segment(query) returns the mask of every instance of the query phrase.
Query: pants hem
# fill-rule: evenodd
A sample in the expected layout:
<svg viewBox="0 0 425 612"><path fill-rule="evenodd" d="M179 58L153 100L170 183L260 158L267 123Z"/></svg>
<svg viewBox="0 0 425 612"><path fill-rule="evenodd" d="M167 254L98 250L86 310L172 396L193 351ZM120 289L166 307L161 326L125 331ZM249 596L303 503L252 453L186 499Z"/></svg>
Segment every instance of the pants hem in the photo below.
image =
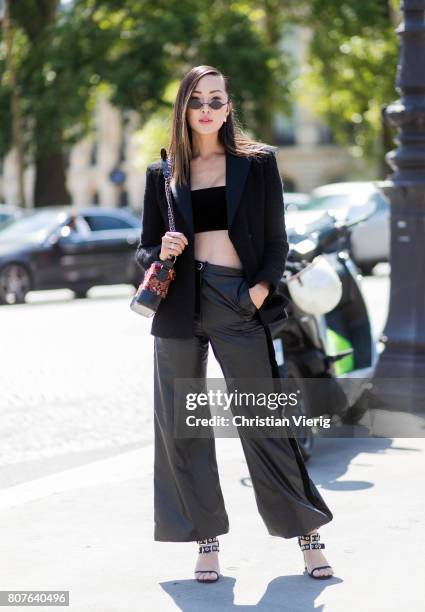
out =
<svg viewBox="0 0 425 612"><path fill-rule="evenodd" d="M222 529L217 532L213 533L209 533L196 535L192 534L191 535L178 537L179 536L160 536L156 534L154 536L154 541L163 542L192 542L190 541L196 542L199 540L209 538L217 537L221 535L227 534L229 531L229 527Z"/></svg>

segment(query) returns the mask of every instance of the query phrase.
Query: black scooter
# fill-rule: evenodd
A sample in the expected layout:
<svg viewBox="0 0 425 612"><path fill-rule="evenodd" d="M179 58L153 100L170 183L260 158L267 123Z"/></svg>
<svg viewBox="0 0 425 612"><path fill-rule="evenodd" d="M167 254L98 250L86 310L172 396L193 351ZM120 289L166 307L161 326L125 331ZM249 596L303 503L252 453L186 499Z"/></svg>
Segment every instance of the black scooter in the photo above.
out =
<svg viewBox="0 0 425 612"><path fill-rule="evenodd" d="M288 319L270 325L277 362L282 376L299 390L301 399L297 408L298 413L307 417L323 415L323 403L318 402L306 380L325 378L328 397L326 414L339 416L346 423L355 422L363 414L361 396L374 372L377 360L377 345L372 335L371 323L361 289L362 276L350 256L350 228L368 219L372 211L349 223L337 221L331 214L327 213L308 228L306 234L288 233L290 246L285 273L277 290L290 301L286 308ZM333 310L323 315L311 315L301 310L292 300L286 283L289 277L303 269L319 254L324 255L336 271L342 283L342 298ZM300 448L306 461L311 455L315 436L311 427L307 426L301 431L302 437L297 437ZM311 248L306 250L306 240L311 241ZM297 249L302 244L303 249Z"/></svg>

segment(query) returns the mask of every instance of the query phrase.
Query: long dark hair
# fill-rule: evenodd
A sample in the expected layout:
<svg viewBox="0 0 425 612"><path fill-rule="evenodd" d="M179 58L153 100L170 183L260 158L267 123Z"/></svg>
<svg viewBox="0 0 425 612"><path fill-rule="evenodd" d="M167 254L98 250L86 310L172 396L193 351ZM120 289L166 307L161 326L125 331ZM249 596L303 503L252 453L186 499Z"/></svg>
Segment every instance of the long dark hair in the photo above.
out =
<svg viewBox="0 0 425 612"><path fill-rule="evenodd" d="M228 78L217 69L207 65L201 65L192 68L181 81L177 94L172 117L171 133L167 149L168 155L173 158L174 163L173 178L176 183L188 185L189 179L190 161L192 157L192 130L188 123L186 115L188 102L201 77L210 74L221 76L224 80L226 93L230 102L231 96ZM244 133L232 108L218 133L219 141L227 152L240 156L264 156L270 149L270 145L248 138Z"/></svg>

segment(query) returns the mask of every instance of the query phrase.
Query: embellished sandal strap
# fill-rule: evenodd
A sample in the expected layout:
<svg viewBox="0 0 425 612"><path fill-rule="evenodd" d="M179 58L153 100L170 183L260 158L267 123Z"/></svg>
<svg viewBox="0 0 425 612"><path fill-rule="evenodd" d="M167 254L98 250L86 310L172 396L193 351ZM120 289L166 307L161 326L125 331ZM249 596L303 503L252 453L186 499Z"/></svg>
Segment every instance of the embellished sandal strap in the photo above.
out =
<svg viewBox="0 0 425 612"><path fill-rule="evenodd" d="M312 541L319 541L320 539L320 534L318 533L314 534L304 535L302 536L298 536L298 540L300 541L302 539L309 542Z"/></svg>
<svg viewBox="0 0 425 612"><path fill-rule="evenodd" d="M321 549L325 548L325 544L319 543L320 539L320 533L315 533L317 534L313 534L302 536L298 536L298 542L301 549L302 550L317 549ZM303 539L305 543L301 543Z"/></svg>
<svg viewBox="0 0 425 612"><path fill-rule="evenodd" d="M318 549L323 549L325 548L325 544L323 543L308 543L310 544L306 544L300 545L301 550Z"/></svg>
<svg viewBox="0 0 425 612"><path fill-rule="evenodd" d="M201 553L219 552L219 542L216 536L213 538L207 538L202 540L198 540L197 543L199 546L199 553Z"/></svg>

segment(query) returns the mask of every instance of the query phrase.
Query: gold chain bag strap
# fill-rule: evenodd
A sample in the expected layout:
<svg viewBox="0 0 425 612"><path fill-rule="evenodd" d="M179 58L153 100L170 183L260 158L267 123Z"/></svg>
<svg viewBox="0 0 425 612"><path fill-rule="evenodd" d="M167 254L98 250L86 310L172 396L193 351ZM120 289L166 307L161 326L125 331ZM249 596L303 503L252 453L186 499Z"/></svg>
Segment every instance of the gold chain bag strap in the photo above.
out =
<svg viewBox="0 0 425 612"><path fill-rule="evenodd" d="M136 293L131 299L130 308L137 313L147 317L151 317L155 314L160 303L166 296L171 282L175 277L175 271L173 267L177 258L175 255L168 259L163 261L159 260L153 262L145 274L142 282L139 286ZM165 189L168 207L168 214L169 230L175 232L175 226L172 206L170 182L173 170L173 159L167 158L167 154L165 148L161 148L161 156L162 168L165 180Z"/></svg>

